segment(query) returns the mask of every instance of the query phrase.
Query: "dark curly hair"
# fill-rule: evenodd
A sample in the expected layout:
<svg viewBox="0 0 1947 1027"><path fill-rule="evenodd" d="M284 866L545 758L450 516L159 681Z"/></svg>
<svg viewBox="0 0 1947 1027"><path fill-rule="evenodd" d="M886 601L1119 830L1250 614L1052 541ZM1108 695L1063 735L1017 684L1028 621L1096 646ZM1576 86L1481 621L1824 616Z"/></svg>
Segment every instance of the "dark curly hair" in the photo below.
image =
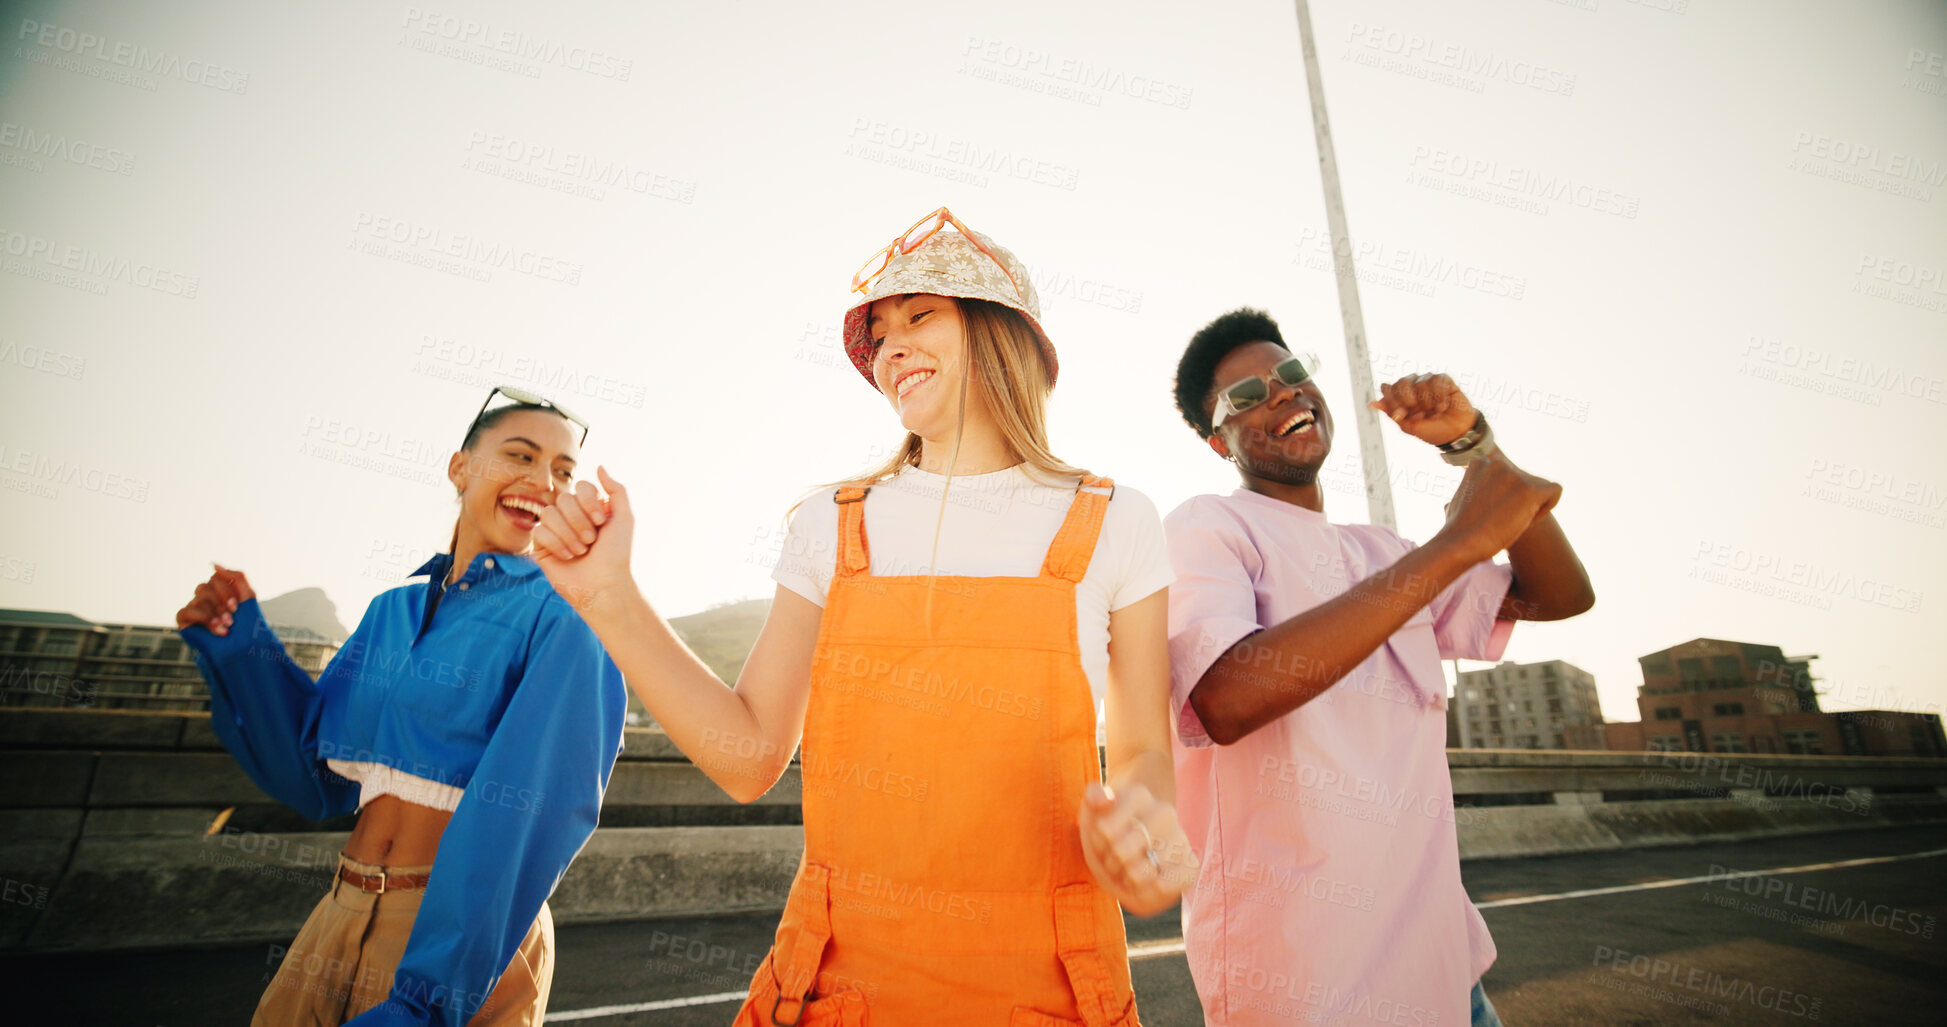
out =
<svg viewBox="0 0 1947 1027"><path fill-rule="evenodd" d="M1215 386L1214 375L1218 363L1233 350L1252 342L1271 341L1288 349L1276 321L1265 311L1252 308L1240 308L1219 316L1193 336L1178 364L1174 387L1176 404L1184 420L1205 439L1213 433L1210 413L1206 408L1206 402Z"/></svg>

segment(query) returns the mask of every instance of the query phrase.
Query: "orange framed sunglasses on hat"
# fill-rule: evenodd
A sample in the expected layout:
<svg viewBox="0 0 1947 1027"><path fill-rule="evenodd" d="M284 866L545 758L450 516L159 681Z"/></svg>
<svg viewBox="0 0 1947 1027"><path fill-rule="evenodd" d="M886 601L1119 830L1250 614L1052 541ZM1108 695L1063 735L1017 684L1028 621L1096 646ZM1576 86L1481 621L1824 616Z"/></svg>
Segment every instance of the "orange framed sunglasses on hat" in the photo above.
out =
<svg viewBox="0 0 1947 1027"><path fill-rule="evenodd" d="M1006 274L1018 298L1023 296L1020 285L1004 262L990 250L947 207L943 206L924 217L865 262L852 279L852 292L865 292L876 278L887 270L896 256L912 252L949 223L955 226L972 245L991 260Z"/></svg>

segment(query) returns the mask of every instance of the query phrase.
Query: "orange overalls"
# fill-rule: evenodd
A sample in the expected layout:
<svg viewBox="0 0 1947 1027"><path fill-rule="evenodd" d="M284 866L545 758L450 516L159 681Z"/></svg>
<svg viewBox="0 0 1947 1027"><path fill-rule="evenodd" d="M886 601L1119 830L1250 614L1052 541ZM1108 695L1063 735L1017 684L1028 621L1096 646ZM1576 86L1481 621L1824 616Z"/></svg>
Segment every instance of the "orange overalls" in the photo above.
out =
<svg viewBox="0 0 1947 1027"><path fill-rule="evenodd" d="M1079 490L1037 577L933 577L930 623L927 576L873 577L864 529L864 488L840 489L839 554L820 629L801 756L806 849L770 954L756 972L735 1027L983 1025L998 1027L1138 1027L1119 905L1094 880L1084 861L1076 819L1085 785L1100 778L1094 704L1079 657L1075 592L1093 553L1109 497ZM1109 479L1089 479L1083 485L1113 488Z"/></svg>

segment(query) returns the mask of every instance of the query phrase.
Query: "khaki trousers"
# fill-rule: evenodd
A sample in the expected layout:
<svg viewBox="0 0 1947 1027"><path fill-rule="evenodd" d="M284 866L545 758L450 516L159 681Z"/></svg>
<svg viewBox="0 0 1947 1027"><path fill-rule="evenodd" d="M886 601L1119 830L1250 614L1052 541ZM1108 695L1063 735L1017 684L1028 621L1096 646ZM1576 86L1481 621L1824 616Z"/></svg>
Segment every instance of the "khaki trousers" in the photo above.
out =
<svg viewBox="0 0 1947 1027"><path fill-rule="evenodd" d="M421 889L369 893L335 878L331 888L309 916L260 1001L252 1021L253 1027L337 1027L386 1000L425 891ZM553 971L554 930L550 911L545 904L489 998L469 1022L472 1027L539 1027L544 1017ZM361 874L374 875L383 870L396 874L429 873L431 867L379 867L340 856L339 864Z"/></svg>

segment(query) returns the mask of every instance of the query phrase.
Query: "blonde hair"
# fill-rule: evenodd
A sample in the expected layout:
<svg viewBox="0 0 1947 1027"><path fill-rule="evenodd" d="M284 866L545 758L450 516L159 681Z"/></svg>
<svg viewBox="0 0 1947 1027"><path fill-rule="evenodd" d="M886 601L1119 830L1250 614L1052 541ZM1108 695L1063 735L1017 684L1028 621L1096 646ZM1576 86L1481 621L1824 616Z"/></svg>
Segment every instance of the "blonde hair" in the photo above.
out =
<svg viewBox="0 0 1947 1027"><path fill-rule="evenodd" d="M960 311L965 341L958 418L938 515L928 577L937 558L938 541L970 399L983 405L993 416L1010 458L1026 465L1029 478L1055 485L1043 478L1090 477L1089 472L1055 457L1048 444L1046 410L1052 386L1038 333L1016 310L990 301L951 297ZM814 487L813 494L826 488L869 487L886 482L919 462L923 443L920 436L910 431L886 461L854 477ZM804 498L790 508L795 511Z"/></svg>
<svg viewBox="0 0 1947 1027"><path fill-rule="evenodd" d="M1010 457L1048 476L1087 476L1087 472L1054 456L1047 441L1046 410L1051 385L1038 334L1014 309L989 301L948 297L957 304L964 329L967 370L962 376L961 401L955 437L956 451L964 427L970 388L978 402L992 412ZM922 439L910 431L887 461L857 476L816 487L868 487L885 482L910 466L918 466ZM952 466L949 461L948 476L950 486Z"/></svg>

